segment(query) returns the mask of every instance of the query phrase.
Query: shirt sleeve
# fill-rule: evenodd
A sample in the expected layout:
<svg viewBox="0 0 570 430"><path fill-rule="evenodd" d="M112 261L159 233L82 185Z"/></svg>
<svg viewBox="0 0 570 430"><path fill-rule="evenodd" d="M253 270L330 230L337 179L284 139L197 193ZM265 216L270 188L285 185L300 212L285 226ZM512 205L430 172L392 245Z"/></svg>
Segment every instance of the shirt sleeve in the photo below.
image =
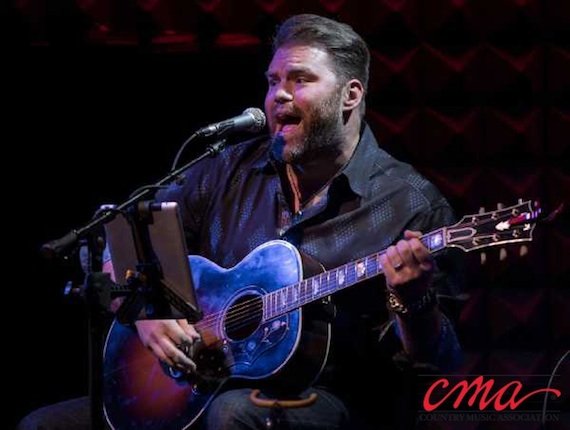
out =
<svg viewBox="0 0 570 430"><path fill-rule="evenodd" d="M437 351L433 363L410 363L408 357L402 352L398 352L393 358L402 366L405 362L409 366L420 368L425 372L449 372L459 367L463 359L462 348L455 330L455 326L462 304L466 297L463 290L464 286L464 255L461 251L445 249L434 255L436 263L432 287L435 288L442 316L440 331L437 344ZM423 232L429 232L441 227L452 225L457 221L452 208L442 198L441 201L429 211L420 214L414 218L407 228ZM396 334L400 338L399 328L393 315L390 322L393 326Z"/></svg>

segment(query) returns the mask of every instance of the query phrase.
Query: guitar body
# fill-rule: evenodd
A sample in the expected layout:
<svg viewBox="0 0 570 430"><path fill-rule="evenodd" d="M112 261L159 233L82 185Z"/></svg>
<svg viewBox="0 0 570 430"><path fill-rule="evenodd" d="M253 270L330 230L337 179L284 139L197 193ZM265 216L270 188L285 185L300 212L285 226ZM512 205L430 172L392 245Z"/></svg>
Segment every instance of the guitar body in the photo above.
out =
<svg viewBox="0 0 570 430"><path fill-rule="evenodd" d="M295 298L284 296L283 287L301 281L304 275L323 270L316 263L303 256L289 243L277 239L259 246L237 265L230 269L222 268L200 256L189 256L197 299L204 316L196 325L203 339L192 356L198 367L197 375L186 375L164 364L142 345L135 329L114 321L107 336L104 352L104 407L107 420L113 429L132 430L187 429L197 420L216 394L228 380L251 380L260 387L272 388L279 395L293 395L308 387L318 376L326 362L330 340L330 325L323 317L320 303L316 303L284 313L276 312L282 304Z"/></svg>

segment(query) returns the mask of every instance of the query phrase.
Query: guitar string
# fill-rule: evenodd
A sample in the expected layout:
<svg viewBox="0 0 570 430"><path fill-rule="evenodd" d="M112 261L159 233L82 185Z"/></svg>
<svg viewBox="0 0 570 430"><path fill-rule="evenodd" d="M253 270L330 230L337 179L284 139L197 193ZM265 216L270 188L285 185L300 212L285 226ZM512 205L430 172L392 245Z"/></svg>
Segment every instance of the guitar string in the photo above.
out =
<svg viewBox="0 0 570 430"><path fill-rule="evenodd" d="M266 312L261 311L262 321L266 321L275 318L312 301L372 277L377 276L383 272L379 257L387 251L383 250L356 261L347 263L329 271L312 276L294 284L279 289L270 293L247 300L230 308L225 319L225 325L232 330L236 330L258 320L256 314L252 314L252 309L259 308L261 302L269 303L269 309L275 309L275 315L266 316ZM285 299L285 305L273 304L270 297L274 297L277 303L280 296L289 297L291 290L305 289L299 294L298 305L293 305ZM210 314L199 322L199 327L213 327L220 318L226 311L222 310L216 313ZM424 235L421 239L426 241L432 236L445 230L442 228ZM315 295L311 293L311 287L318 277L319 292ZM364 274L360 276L356 273L360 262L365 262ZM343 272L345 279L342 284L338 284L338 274ZM370 269L370 261L377 264ZM323 281L323 275L327 275L327 280ZM334 278L331 282L330 277L332 273Z"/></svg>
<svg viewBox="0 0 570 430"><path fill-rule="evenodd" d="M248 325L249 323L260 320L267 321L277 317L312 300L315 295L310 293L308 281L314 278L309 278L300 282L283 288L276 292L272 292L265 295L256 297L234 306L230 307L225 320L225 324L228 330L237 330ZM197 323L200 328L204 327L213 326L226 311L221 311L210 315ZM320 287L319 297L323 297L334 290L335 283L328 281L320 281ZM296 289L298 292L296 302L297 304L293 305L291 300L279 301L279 296L283 296L288 297L293 295ZM344 265L334 270L339 271L343 270ZM344 286L350 285L347 281Z"/></svg>
<svg viewBox="0 0 570 430"><path fill-rule="evenodd" d="M251 323L259 320L258 314L264 322L275 318L312 301L325 296L341 288L347 287L370 277L380 274L382 270L361 276L355 275L357 279L348 279L350 266L355 263L350 263L327 272L309 278L264 295L253 298L231 307L225 320L228 330L237 330L246 326ZM218 321L218 317L225 312L221 311L210 315L199 322L199 327L215 326L210 321ZM316 278L320 278L318 282L320 291L316 294L312 293L311 286ZM344 273L347 280L338 286L338 276L340 272ZM294 295L296 291L297 299L288 301L287 297ZM363 260L377 259L378 256L367 256ZM333 279L329 279L334 272ZM327 280L322 279L326 275ZM269 309L268 313L263 311ZM284 298L286 300L278 300Z"/></svg>
<svg viewBox="0 0 570 430"><path fill-rule="evenodd" d="M256 316L261 315L261 321L266 321L275 318L312 301L316 294L311 294L309 284L313 284L316 279L320 289L315 300L366 279L383 273L379 259L380 255L385 253L386 249L353 262L347 263L329 271L312 276L292 285L286 286L269 293L249 299L239 304L232 306L227 310L220 311L210 314L196 324L202 328L215 327L219 319L226 313L225 325L228 329L236 330L260 319ZM293 306L287 299L284 305L272 303L273 299L277 302L284 296L286 298L295 293L295 289L301 291L297 300L302 304ZM328 279L324 282L321 278L326 274L329 278L333 272L338 283L338 274L343 272L347 281L337 288L335 283ZM423 241L451 227L443 227L420 237ZM489 218L477 224L481 227L491 223L496 224L498 219ZM364 275L360 276L356 273L359 263L365 261ZM376 270L369 271L369 260L377 261ZM273 309L276 315L267 316L266 305L269 306L269 313ZM498 245L506 242L501 241L486 246ZM494 237L490 234L477 236L480 237ZM436 252L448 246L446 242ZM348 280L349 275L354 275L355 280ZM456 225L452 228L461 228L463 225ZM252 315L252 309L260 311Z"/></svg>
<svg viewBox="0 0 570 430"><path fill-rule="evenodd" d="M236 322L241 325L232 325L233 329L242 327L258 319L255 315L251 316L251 310L259 305L261 296L261 301L265 298L265 304L274 309L281 308L267 318L262 312L263 320L267 320L275 318L289 311L341 289L383 273L379 257L387 251L386 249L330 270L305 279L295 284L290 285L264 295L250 299L232 307L226 319L227 327ZM279 295L288 296L291 290L302 289L298 301L302 304L290 306L271 303L273 296L278 301ZM223 310L209 315L200 321L200 326L213 326L226 311ZM429 238L436 234L441 234L445 227L433 231L421 237L421 240L429 243ZM310 287L318 277L320 291L317 295L312 294ZM356 272L360 269L356 268L361 262L365 262L364 274L359 276ZM337 288L338 276L342 271L346 280ZM377 263L370 269L370 261ZM334 272L334 278L331 283L330 277ZM325 274L328 279L323 281ZM350 276L356 278L351 281ZM243 315L248 319L242 319ZM215 321L211 325L210 321Z"/></svg>
<svg viewBox="0 0 570 430"><path fill-rule="evenodd" d="M278 309L275 314L266 318L266 312L261 311L262 319L266 321L277 317L312 301L372 277L377 276L383 272L379 258L387 250L383 250L356 261L347 263L329 271L312 276L292 285L283 287L278 290L245 301L231 307L225 320L228 327L234 323L239 324L231 327L234 331L258 319L255 315L251 315L251 310L259 306L260 302L269 303L269 308ZM287 297L296 290L303 289L304 284L304 292L298 293L300 304L292 306L290 302L283 305L270 303L274 296L276 303L281 295ZM212 327L226 311L210 314L199 322L199 327ZM360 276L356 273L360 262L365 262L364 274ZM311 287L317 279L320 291L316 294L311 293ZM338 284L338 273L344 273L345 280L342 284ZM443 228L425 235L421 239L427 239L431 236L443 230ZM369 270L370 261L376 262L376 266ZM322 277L326 275L328 280L323 281ZM348 279L352 274L356 279ZM331 273L335 278L330 280ZM246 319L242 318L245 314Z"/></svg>

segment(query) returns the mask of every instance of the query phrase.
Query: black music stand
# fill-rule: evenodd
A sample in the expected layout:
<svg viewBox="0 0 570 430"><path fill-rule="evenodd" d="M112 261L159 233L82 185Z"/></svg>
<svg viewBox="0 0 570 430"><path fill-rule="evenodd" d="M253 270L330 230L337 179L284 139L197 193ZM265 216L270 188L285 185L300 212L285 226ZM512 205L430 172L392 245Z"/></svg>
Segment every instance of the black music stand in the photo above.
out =
<svg viewBox="0 0 570 430"><path fill-rule="evenodd" d="M136 252L138 263L135 270L126 279L127 292L124 300L116 314L118 321L123 324L131 324L140 319L153 319L186 318L191 325L197 322L202 318L202 312L194 305L189 303L177 293L175 289L164 276L161 263L154 249L149 232L149 223L152 222L153 212L159 210L160 204L156 204L150 201L141 201L125 213L131 227L132 237ZM184 264L188 264L185 259ZM186 259L186 255L182 256Z"/></svg>

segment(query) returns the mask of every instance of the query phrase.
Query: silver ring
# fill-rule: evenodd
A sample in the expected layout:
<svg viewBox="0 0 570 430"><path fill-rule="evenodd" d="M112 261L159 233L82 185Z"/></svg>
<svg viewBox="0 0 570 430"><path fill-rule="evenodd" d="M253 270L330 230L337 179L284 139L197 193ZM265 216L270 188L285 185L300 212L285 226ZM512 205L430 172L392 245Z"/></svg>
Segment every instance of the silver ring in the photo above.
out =
<svg viewBox="0 0 570 430"><path fill-rule="evenodd" d="M399 264L394 265L394 269L395 271L399 271L403 266L403 263L401 262L397 263Z"/></svg>

